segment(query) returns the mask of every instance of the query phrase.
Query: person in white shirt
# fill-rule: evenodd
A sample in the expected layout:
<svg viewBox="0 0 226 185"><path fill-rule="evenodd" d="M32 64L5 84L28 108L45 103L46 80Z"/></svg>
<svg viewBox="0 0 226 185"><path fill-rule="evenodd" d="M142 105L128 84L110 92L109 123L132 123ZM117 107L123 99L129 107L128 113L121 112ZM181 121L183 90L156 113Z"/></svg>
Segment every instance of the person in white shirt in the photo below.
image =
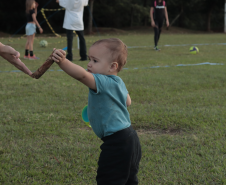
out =
<svg viewBox="0 0 226 185"><path fill-rule="evenodd" d="M63 26L66 30L67 38L67 54L66 58L71 61L73 60L72 48L73 44L73 31L77 31L76 32L79 38L80 54L80 61L84 61L87 60L86 47L85 39L83 30L84 30L83 16L84 6L87 6L88 4L88 0L56 0L57 3L59 3L59 5L65 8L65 14Z"/></svg>

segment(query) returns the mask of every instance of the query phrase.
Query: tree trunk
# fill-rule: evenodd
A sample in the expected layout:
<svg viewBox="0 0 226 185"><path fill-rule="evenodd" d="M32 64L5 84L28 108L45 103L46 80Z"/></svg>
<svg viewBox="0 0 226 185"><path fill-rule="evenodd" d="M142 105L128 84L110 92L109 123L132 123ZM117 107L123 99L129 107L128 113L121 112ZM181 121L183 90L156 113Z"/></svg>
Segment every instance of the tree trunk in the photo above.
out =
<svg viewBox="0 0 226 185"><path fill-rule="evenodd" d="M184 9L184 5L182 3L181 5L181 14L179 18L179 27L184 27L184 14L183 13Z"/></svg>
<svg viewBox="0 0 226 185"><path fill-rule="evenodd" d="M212 11L210 11L212 10L208 11L207 18L207 31L210 32L211 30L211 15Z"/></svg>
<svg viewBox="0 0 226 185"><path fill-rule="evenodd" d="M90 2L89 8L90 6L90 10L89 14L90 12L89 17L88 30L88 34L92 34L92 27L93 15L92 17L93 13L93 6L94 0L90 0L89 2Z"/></svg>
<svg viewBox="0 0 226 185"><path fill-rule="evenodd" d="M149 17L145 17L144 20L144 26L147 26L147 24ZM144 0L143 5L145 8L147 5L147 0Z"/></svg>
<svg viewBox="0 0 226 185"><path fill-rule="evenodd" d="M130 27L134 26L133 25L133 6L131 9L131 16Z"/></svg>
<svg viewBox="0 0 226 185"><path fill-rule="evenodd" d="M211 18L212 14L213 6L211 6L207 14L207 31L210 32L211 30Z"/></svg>

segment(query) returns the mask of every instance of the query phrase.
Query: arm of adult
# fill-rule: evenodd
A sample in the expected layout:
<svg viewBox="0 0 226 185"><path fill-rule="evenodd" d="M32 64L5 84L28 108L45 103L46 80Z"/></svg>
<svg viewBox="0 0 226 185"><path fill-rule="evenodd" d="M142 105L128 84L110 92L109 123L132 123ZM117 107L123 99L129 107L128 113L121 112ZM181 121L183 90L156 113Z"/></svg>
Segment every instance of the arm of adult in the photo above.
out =
<svg viewBox="0 0 226 185"><path fill-rule="evenodd" d="M156 27L155 24L155 22L153 16L154 11L154 7L151 7L150 12L151 23L152 27Z"/></svg>
<svg viewBox="0 0 226 185"><path fill-rule="evenodd" d="M43 34L43 30L39 24L36 18L36 14L34 12L32 15L33 20L38 27L41 34L42 32Z"/></svg>
<svg viewBox="0 0 226 185"><path fill-rule="evenodd" d="M129 94L127 95L127 99L126 103L127 107L131 105L131 99Z"/></svg>
<svg viewBox="0 0 226 185"><path fill-rule="evenodd" d="M35 13L37 17L37 9L39 5L35 0Z"/></svg>
<svg viewBox="0 0 226 185"><path fill-rule="evenodd" d="M88 0L83 0L83 4L84 2L83 6L88 6Z"/></svg>
<svg viewBox="0 0 226 185"><path fill-rule="evenodd" d="M168 14L167 7L165 7L165 14L166 22L166 26L169 27L169 23Z"/></svg>
<svg viewBox="0 0 226 185"><path fill-rule="evenodd" d="M94 77L91 73L86 71L85 69L80 66L73 63L66 59L66 52L62 50L55 50L53 54L52 60L53 59L59 66L59 67L69 75L82 83L88 87L96 91L97 90L95 81Z"/></svg>
<svg viewBox="0 0 226 185"><path fill-rule="evenodd" d="M30 75L31 77L32 73L19 58L20 57L20 53L16 51L16 50L9 46L6 46L1 43L0 44L0 56L1 56L16 67L20 70L24 72L24 73Z"/></svg>
<svg viewBox="0 0 226 185"><path fill-rule="evenodd" d="M64 8L67 8L67 4L66 0L56 0L57 4L58 2L60 6Z"/></svg>

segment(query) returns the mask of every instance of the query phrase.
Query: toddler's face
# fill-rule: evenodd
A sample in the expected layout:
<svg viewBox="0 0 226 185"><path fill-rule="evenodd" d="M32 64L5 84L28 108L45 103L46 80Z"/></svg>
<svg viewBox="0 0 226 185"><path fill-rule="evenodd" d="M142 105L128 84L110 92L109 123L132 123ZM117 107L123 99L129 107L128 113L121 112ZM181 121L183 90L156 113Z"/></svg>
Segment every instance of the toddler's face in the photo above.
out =
<svg viewBox="0 0 226 185"><path fill-rule="evenodd" d="M99 43L101 44L97 44L90 47L89 52L89 56L88 56L90 61L89 62L87 66L87 68L88 72L97 74L95 73L106 75L110 75L111 61L111 55L112 55L110 51L105 45L105 43Z"/></svg>

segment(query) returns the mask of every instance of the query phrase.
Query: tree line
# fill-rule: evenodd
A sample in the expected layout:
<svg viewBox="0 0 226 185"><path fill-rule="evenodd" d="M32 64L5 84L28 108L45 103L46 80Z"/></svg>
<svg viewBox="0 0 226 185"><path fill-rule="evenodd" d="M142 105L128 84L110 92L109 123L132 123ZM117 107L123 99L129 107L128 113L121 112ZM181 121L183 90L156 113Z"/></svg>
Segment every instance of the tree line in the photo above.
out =
<svg viewBox="0 0 226 185"><path fill-rule="evenodd" d="M89 0L89 6L84 8L84 28L90 32L97 27L109 27L120 28L142 26L151 26L150 17L150 8L153 0ZM224 0L219 0L166 0L170 23L174 26L197 30L223 32L224 24ZM12 1L0 1L0 31L12 34L16 32L24 35L25 31L23 27L26 23L25 8L25 0L10 2ZM46 17L50 17L49 21L56 32L63 33L66 31L62 28L64 16L64 11L60 11L56 13L51 11L45 11ZM49 2L45 8L52 9L56 9L60 8L58 4L54 0L50 1L44 0L36 0L39 4L38 11ZM37 17L37 20L41 23L45 33L52 33L40 12Z"/></svg>

